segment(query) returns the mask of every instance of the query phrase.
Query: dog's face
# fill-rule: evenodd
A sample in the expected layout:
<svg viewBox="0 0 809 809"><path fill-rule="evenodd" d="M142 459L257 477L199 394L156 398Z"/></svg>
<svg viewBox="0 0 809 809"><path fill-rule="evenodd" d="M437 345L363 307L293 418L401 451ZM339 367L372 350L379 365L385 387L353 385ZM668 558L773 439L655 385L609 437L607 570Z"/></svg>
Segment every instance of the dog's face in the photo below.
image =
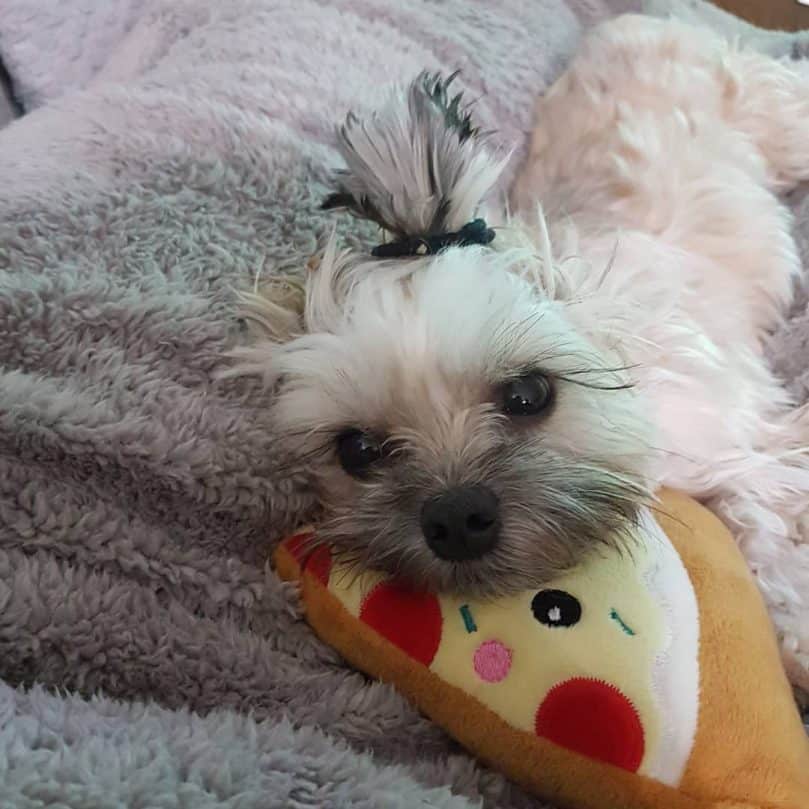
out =
<svg viewBox="0 0 809 809"><path fill-rule="evenodd" d="M289 453L312 471L323 508L317 536L350 562L400 576L431 589L492 596L541 584L601 545L622 542L644 496L645 432L636 399L614 357L599 352L570 318L567 304L548 299L524 270L525 256L469 247L453 249L415 264L406 272L380 263L367 268L354 259L328 254L310 281L305 317L307 333L276 346L268 343L250 348L249 363L268 374L275 387L273 405L277 429Z"/></svg>
<svg viewBox="0 0 809 809"><path fill-rule="evenodd" d="M349 563L399 576L431 589L489 596L540 585L601 545L622 543L645 495L646 442L644 424L619 359L595 347L608 342L587 338L600 324L588 322L576 296L562 294L566 278L554 270L548 239L536 256L536 239L516 238L523 248L503 249L505 233L496 237L495 249L470 245L469 225L476 234L470 244L489 243L493 234L478 219L482 200L496 182L506 161L492 157L459 94L450 95L450 78L423 76L364 122L350 114L337 139L346 167L335 175L337 190L324 202L377 222L396 241L383 254L409 257L389 262L336 252L333 239L308 281L302 321L297 325L286 304L258 298L255 316L276 338L238 351L243 361L239 373L261 373L272 387L276 430L291 457L312 471L323 509L317 537ZM466 243L431 255L434 236L455 245L461 232Z"/></svg>

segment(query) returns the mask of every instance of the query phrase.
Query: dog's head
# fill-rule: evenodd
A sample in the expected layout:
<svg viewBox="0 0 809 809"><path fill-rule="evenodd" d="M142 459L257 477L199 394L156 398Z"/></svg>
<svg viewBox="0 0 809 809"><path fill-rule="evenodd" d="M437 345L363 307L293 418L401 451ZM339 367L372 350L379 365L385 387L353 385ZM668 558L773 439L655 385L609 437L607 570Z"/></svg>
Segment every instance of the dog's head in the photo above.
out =
<svg viewBox="0 0 809 809"><path fill-rule="evenodd" d="M388 260L338 250L333 238L306 280L300 322L269 295L252 301L265 325L286 312L283 329L239 351L241 372L262 374L272 390L276 428L289 453L311 469L323 508L318 538L330 544L344 560L404 577L430 588L489 596L541 584L601 545L622 543L644 497L645 428L620 358L591 337L597 327L575 312L581 298L565 289L564 278L545 243L540 251L500 232L492 245L449 242L474 215L481 196L496 178L500 167L487 156L455 101L453 123L435 97L435 86L421 80L393 117L373 119L373 127L353 122L342 134L349 167L331 200L383 223L407 257ZM437 234L441 249L431 251Z"/></svg>

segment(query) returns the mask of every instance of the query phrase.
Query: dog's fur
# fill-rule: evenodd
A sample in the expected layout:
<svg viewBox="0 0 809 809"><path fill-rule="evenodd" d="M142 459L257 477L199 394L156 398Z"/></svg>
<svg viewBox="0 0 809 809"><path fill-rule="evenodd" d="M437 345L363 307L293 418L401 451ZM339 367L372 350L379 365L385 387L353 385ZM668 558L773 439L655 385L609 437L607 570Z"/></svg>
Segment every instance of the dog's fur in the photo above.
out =
<svg viewBox="0 0 809 809"><path fill-rule="evenodd" d="M309 462L323 505L321 536L351 560L411 578L430 587L493 595L540 584L601 543L622 543L638 509L660 483L682 489L709 503L733 530L772 612L794 681L809 688L809 417L795 408L762 359L762 344L789 303L799 267L787 210L776 195L809 178L809 76L759 54L737 49L706 30L639 17L623 17L590 34L570 68L539 103L533 146L512 198L522 217L499 230L492 247L454 247L435 255L386 262L338 250L332 239L307 281L301 317L272 291L253 300L255 314L270 334L239 352L238 373L260 373L273 388L276 423L294 455ZM340 175L337 201L402 237L458 228L470 220L501 166L457 106L449 116L445 86L421 82L388 110L362 124L351 118L342 135L348 170ZM430 552L418 527L421 504L452 485L486 483L501 500L501 543L479 560L447 563ZM542 369L555 387L555 403L545 417L509 420L497 408L499 385L527 369ZM383 438L389 451L364 481L347 476L336 461L334 438L347 428L360 428ZM545 213L532 215L538 200Z"/></svg>

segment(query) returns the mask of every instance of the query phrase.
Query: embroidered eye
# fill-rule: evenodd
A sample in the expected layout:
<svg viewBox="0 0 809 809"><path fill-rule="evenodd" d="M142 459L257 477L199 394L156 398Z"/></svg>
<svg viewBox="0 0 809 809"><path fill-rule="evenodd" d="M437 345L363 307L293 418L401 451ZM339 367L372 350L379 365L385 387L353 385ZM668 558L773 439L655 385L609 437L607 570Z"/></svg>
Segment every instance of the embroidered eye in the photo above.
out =
<svg viewBox="0 0 809 809"><path fill-rule="evenodd" d="M380 441L370 433L357 429L353 429L342 432L336 439L336 446L338 459L345 472L355 478L362 478L367 477L371 466L382 457L382 446Z"/></svg>
<svg viewBox="0 0 809 809"><path fill-rule="evenodd" d="M549 379L543 374L539 372L531 372L505 383L501 389L502 411L511 417L538 415L549 408L553 401L554 395L554 389Z"/></svg>
<svg viewBox="0 0 809 809"><path fill-rule="evenodd" d="M531 606L534 617L541 623L552 628L573 626L581 620L582 609L580 601L569 593L559 590L548 589L540 591L534 596Z"/></svg>

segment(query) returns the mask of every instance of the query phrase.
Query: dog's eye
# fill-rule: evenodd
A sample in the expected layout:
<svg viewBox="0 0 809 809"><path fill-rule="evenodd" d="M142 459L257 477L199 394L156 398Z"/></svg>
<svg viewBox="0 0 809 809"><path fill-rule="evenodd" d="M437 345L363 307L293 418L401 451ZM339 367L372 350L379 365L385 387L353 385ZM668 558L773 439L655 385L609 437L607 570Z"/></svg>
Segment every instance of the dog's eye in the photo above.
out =
<svg viewBox="0 0 809 809"><path fill-rule="evenodd" d="M375 436L358 429L351 429L340 434L336 439L337 454L340 464L347 474L359 478L367 476L370 467L382 457L382 444Z"/></svg>
<svg viewBox="0 0 809 809"><path fill-rule="evenodd" d="M511 416L530 416L540 414L552 404L554 391L550 381L546 376L538 372L533 372L511 380L503 385L501 391L503 412Z"/></svg>

